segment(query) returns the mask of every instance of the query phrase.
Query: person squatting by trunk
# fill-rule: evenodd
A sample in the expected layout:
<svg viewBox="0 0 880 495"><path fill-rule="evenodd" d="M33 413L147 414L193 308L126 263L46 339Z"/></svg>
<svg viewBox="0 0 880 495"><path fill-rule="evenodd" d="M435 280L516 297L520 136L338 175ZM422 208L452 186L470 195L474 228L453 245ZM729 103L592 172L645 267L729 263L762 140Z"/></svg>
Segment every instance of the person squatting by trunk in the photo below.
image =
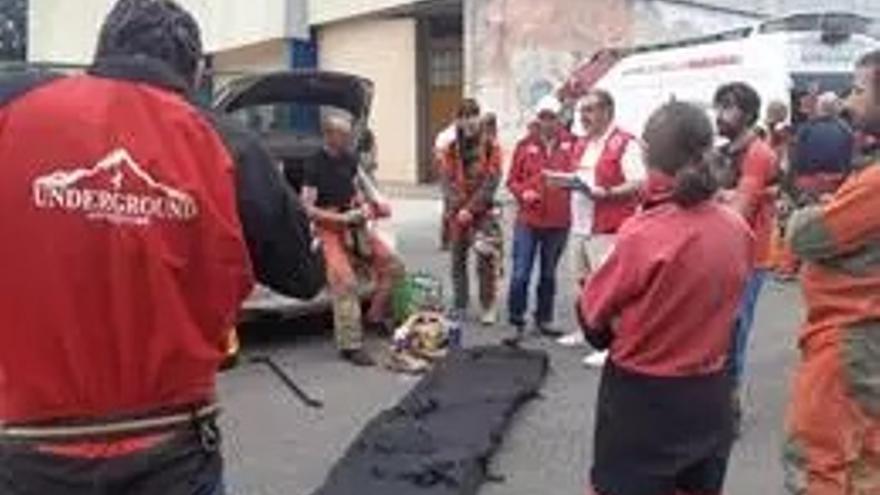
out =
<svg viewBox="0 0 880 495"><path fill-rule="evenodd" d="M872 495L880 493L880 297L880 169L880 148L875 144L865 144L860 150L856 169L826 203L808 206L795 212L789 224L788 237L793 250L804 263L801 278L807 309L807 317L800 333L800 360L793 382L786 423L788 441L785 454L788 493L795 495ZM856 130L867 136L880 136L880 50L865 55L857 65L852 92L847 105ZM877 143L875 139L865 139L864 143Z"/></svg>
<svg viewBox="0 0 880 495"><path fill-rule="evenodd" d="M707 115L695 105L675 101L660 108L649 119L644 134L649 171L643 210L622 226L610 256L586 282L576 311L587 340L598 349L610 349L597 400L591 485L597 495L714 495L721 494L733 437L731 381L725 368L730 345L730 332L752 263L752 240L748 225L737 214L713 200L715 183L705 158L713 142L713 127Z"/></svg>
<svg viewBox="0 0 880 495"><path fill-rule="evenodd" d="M456 124L457 138L442 151L441 176L443 187L445 229L449 236L451 256L451 276L453 284L453 318L464 319L470 302L469 259L471 250L476 254L480 299L482 310L482 322L488 326L496 322L498 288L500 271L503 239L494 200L501 178L501 151L496 140L492 138L481 118L479 105L476 101L469 99L463 101L458 111Z"/></svg>
<svg viewBox="0 0 880 495"><path fill-rule="evenodd" d="M371 366L375 364L373 358L364 350L363 327L359 289L362 272L374 282L375 286L365 320L368 328L379 333L388 333L390 329L389 318L391 293L395 282L403 273L402 263L388 245L368 225L369 220L390 216L390 206L381 202L370 202L365 194L365 179L359 171L358 159L351 149L352 125L349 117L340 113L325 116L322 125L325 146L306 164L302 193L303 201L313 221L322 244L328 284L332 299L336 344L342 358L358 366Z"/></svg>
<svg viewBox="0 0 880 495"><path fill-rule="evenodd" d="M225 356L227 336L255 279L288 297L312 298L324 284L318 253L313 251L308 219L296 196L288 189L258 137L228 119L202 112L193 104L203 55L200 30L194 18L172 0L119 0L112 8L101 28L94 63L84 74L67 77L39 72L5 76L0 81L0 121L4 122L0 144L0 234L4 276L0 280L0 493L6 495L58 494L75 495L131 494L216 495L224 494L221 436L217 426L216 373Z"/></svg>

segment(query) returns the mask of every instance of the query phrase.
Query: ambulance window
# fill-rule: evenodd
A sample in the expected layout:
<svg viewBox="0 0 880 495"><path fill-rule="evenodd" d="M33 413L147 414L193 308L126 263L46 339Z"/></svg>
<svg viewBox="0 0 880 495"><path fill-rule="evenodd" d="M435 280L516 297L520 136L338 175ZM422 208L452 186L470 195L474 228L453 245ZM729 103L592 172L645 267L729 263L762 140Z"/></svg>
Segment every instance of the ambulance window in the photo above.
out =
<svg viewBox="0 0 880 495"><path fill-rule="evenodd" d="M800 14L768 21L761 25L760 32L764 33L785 32L821 31L845 34L873 34L877 32L877 23L871 19L853 14L838 14Z"/></svg>
<svg viewBox="0 0 880 495"><path fill-rule="evenodd" d="M818 30L820 25L820 20L818 15L796 15L788 17L769 21L763 24L760 29L761 33L787 32Z"/></svg>

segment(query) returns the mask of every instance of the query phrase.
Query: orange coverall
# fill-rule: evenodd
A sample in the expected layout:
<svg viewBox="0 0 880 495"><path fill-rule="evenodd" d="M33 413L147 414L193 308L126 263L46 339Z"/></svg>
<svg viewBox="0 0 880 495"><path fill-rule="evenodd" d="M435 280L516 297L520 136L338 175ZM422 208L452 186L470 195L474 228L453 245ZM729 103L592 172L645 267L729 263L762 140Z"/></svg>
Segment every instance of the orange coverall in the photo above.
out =
<svg viewBox="0 0 880 495"><path fill-rule="evenodd" d="M789 227L789 241L796 254L805 262L802 279L808 315L800 336L801 360L794 379L786 426L788 437L785 452L786 482L789 493L800 495L880 495L880 156L875 156L874 162L849 178L827 204L809 207L795 213Z"/></svg>

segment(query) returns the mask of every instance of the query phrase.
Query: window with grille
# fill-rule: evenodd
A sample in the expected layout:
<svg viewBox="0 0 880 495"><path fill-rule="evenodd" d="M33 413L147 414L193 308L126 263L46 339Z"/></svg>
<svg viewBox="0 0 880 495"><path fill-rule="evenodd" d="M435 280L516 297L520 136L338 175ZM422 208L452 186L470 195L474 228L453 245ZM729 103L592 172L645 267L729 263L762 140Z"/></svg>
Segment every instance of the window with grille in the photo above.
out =
<svg viewBox="0 0 880 495"><path fill-rule="evenodd" d="M445 46L443 47L435 47L432 51L430 63L430 79L432 88L441 88L456 87L462 85L463 75L463 60L462 51L460 46Z"/></svg>

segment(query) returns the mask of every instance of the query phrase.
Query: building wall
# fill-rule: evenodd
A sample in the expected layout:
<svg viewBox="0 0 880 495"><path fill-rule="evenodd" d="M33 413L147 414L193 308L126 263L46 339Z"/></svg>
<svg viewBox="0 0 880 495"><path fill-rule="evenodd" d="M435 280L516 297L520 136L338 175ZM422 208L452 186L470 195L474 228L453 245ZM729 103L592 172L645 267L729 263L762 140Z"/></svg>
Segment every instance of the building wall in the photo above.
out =
<svg viewBox="0 0 880 495"><path fill-rule="evenodd" d="M853 12L872 17L880 18L880 3L876 0L837 0L830 2L827 0L768 0L770 4L770 12L783 13L787 13L806 10L814 11L827 10Z"/></svg>
<svg viewBox="0 0 880 495"><path fill-rule="evenodd" d="M372 80L376 89L372 108L370 125L376 135L378 151L379 167L377 174L380 180L400 181L414 184L417 179L417 128L416 21L412 19L364 19L333 24L321 28L318 35L319 51L319 67L323 69L350 72Z"/></svg>
<svg viewBox="0 0 880 495"><path fill-rule="evenodd" d="M740 12L700 7L697 2L687 2L652 0L590 0L588 9L582 0L560 0L537 2L530 0L470 0L465 3L466 94L478 98L486 108L498 112L500 136L508 149L523 132L539 100L562 85L578 64L602 48L663 41L709 33L753 22L757 16Z"/></svg>
<svg viewBox="0 0 880 495"><path fill-rule="evenodd" d="M204 40L207 51L216 52L274 39L279 39L303 33L305 25L305 0L179 0L181 4L190 9L202 26ZM87 63L92 57L100 25L115 0L30 0L28 60L73 63Z"/></svg>
<svg viewBox="0 0 880 495"><path fill-rule="evenodd" d="M290 43L285 40L273 40L224 51L216 54L213 59L213 69L218 75L214 83L219 87L230 79L242 73L256 73L288 69L291 65Z"/></svg>
<svg viewBox="0 0 880 495"><path fill-rule="evenodd" d="M836 0L832 2L825 0L685 0L681 3L690 3L701 4L705 6L760 13L765 15L780 16L796 12L829 10L854 12L870 16L880 17L880 3L875 0Z"/></svg>
<svg viewBox="0 0 880 495"><path fill-rule="evenodd" d="M599 47L608 44L625 44L628 40L628 27L631 22L631 14L625 3L618 0L590 0L588 9L582 0L560 0L537 2L529 0L473 0L465 4L465 94L479 99L485 108L498 113L500 136L508 146L524 128L533 109L541 98L562 84L578 61L588 56Z"/></svg>
<svg viewBox="0 0 880 495"><path fill-rule="evenodd" d="M740 14L732 11L720 11L697 6L666 1L650 0L640 0L633 4L633 22L630 38L636 43L655 43L668 42L732 29L738 27L750 25L761 20L754 15Z"/></svg>
<svg viewBox="0 0 880 495"><path fill-rule="evenodd" d="M309 19L312 25L317 25L324 24L372 13L391 8L399 7L416 3L416 0L309 0L308 8L309 12Z"/></svg>
<svg viewBox="0 0 880 495"><path fill-rule="evenodd" d="M681 5L692 4L709 8L725 9L735 11L763 13L769 12L775 7L774 3L785 2L789 0L682 0L673 0Z"/></svg>

